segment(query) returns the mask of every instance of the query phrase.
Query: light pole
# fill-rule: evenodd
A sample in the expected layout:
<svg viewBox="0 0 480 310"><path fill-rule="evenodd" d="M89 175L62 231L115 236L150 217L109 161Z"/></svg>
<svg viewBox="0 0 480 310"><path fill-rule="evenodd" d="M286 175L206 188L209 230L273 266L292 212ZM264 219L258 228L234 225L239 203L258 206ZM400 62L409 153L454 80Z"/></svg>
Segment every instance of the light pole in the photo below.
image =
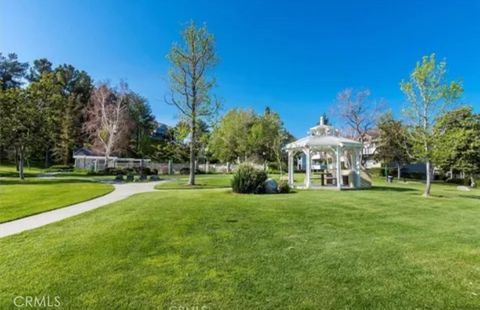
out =
<svg viewBox="0 0 480 310"><path fill-rule="evenodd" d="M266 156L266 152L265 151L261 154L263 154L264 163L263 166L265 172L266 170L267 165Z"/></svg>

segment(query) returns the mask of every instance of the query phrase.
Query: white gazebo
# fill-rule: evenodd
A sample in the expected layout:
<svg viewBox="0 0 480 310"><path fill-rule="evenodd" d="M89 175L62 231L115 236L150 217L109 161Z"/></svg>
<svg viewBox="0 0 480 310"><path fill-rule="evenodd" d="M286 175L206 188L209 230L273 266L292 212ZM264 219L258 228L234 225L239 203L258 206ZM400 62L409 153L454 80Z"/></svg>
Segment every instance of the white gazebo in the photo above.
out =
<svg viewBox="0 0 480 310"><path fill-rule="evenodd" d="M301 188L328 188L341 190L342 189L353 189L362 187L361 172L361 152L364 145L359 142L339 136L338 131L333 127L325 124L323 116L321 118L318 126L310 128L309 135L285 146L285 149L288 153L288 182L290 186ZM297 154L301 155L297 160L304 160L305 179L303 184L295 184L294 177L294 160ZM316 164L312 165L312 160L316 161Z"/></svg>

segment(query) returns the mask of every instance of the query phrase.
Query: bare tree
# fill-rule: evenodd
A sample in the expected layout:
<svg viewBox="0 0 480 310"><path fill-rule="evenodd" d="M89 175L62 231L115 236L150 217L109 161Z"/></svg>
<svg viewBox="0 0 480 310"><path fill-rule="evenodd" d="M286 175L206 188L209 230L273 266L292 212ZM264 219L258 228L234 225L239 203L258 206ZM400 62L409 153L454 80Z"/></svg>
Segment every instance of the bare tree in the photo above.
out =
<svg viewBox="0 0 480 310"><path fill-rule="evenodd" d="M127 86L122 83L118 92L112 89L105 83L100 83L92 92L87 110L87 120L84 125L84 129L89 136L94 149L105 155L108 165L108 159L111 154L122 149L128 142L128 134L130 126L130 122L128 116L128 111Z"/></svg>
<svg viewBox="0 0 480 310"><path fill-rule="evenodd" d="M209 93L211 89L215 84L215 80L208 77L208 71L216 64L217 60L216 54L214 48L214 37L207 30L206 26L196 27L192 21L185 29L182 34L183 44L174 44L166 58L171 62L172 66L169 73L171 93L171 97L166 100L167 103L176 106L182 117L188 121L190 134L190 170L189 185L195 185L195 173L196 147L198 140L198 135L197 131L199 122L204 118L213 115L219 109L219 104Z"/></svg>
<svg viewBox="0 0 480 310"><path fill-rule="evenodd" d="M370 92L368 89L362 90L355 92L351 88L343 90L337 94L335 106L332 113L338 117L344 122L354 139L355 139L363 143L367 141L367 133L374 128L377 118L384 104L383 100L375 101L369 100Z"/></svg>

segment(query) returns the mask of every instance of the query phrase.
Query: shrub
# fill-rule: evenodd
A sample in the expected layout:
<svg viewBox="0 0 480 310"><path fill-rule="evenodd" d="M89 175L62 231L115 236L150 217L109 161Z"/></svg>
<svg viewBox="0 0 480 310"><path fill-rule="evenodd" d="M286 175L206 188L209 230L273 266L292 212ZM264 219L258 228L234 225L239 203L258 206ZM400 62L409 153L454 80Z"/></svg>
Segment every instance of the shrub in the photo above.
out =
<svg viewBox="0 0 480 310"><path fill-rule="evenodd" d="M151 175L152 173L151 169L148 167L143 167L143 170L141 167L139 170L139 174L142 175Z"/></svg>
<svg viewBox="0 0 480 310"><path fill-rule="evenodd" d="M97 172L97 174L102 175L124 175L125 173L125 171L124 170L120 168L109 167L107 168L106 168L102 171Z"/></svg>
<svg viewBox="0 0 480 310"><path fill-rule="evenodd" d="M46 170L49 172L73 172L73 166L69 165L52 165Z"/></svg>
<svg viewBox="0 0 480 310"><path fill-rule="evenodd" d="M256 168L249 164L241 164L238 168L232 179L231 183L233 191L237 193L252 193L259 194L265 192L265 187L264 183L267 179L267 175L264 171L256 169Z"/></svg>
<svg viewBox="0 0 480 310"><path fill-rule="evenodd" d="M190 173L190 168L188 167L183 167L185 168L181 168L179 171L180 174L185 175L191 174ZM195 174L202 174L202 172L197 169L195 172Z"/></svg>
<svg viewBox="0 0 480 310"><path fill-rule="evenodd" d="M134 180L134 174L132 172L128 172L126 179L127 182L133 182Z"/></svg>
<svg viewBox="0 0 480 310"><path fill-rule="evenodd" d="M288 193L292 190L291 189L289 185L287 180L280 180L278 184L278 185L277 189L278 193Z"/></svg>
<svg viewBox="0 0 480 310"><path fill-rule="evenodd" d="M121 174L117 174L115 177L115 181L123 181L124 180L124 176Z"/></svg>

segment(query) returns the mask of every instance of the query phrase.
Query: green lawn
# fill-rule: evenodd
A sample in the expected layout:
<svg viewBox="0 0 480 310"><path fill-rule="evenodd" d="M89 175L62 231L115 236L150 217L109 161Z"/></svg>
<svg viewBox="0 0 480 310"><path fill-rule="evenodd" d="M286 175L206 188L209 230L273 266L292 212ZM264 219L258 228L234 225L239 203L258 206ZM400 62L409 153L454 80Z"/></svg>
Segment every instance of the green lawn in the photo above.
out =
<svg viewBox="0 0 480 310"><path fill-rule="evenodd" d="M227 188L231 186L230 182L232 178L232 174L208 174L204 175L196 175L196 185L194 186L187 185L189 177L184 175L160 175L160 179L167 179L168 182L158 184L156 187L158 189L196 189L219 188Z"/></svg>
<svg viewBox="0 0 480 310"><path fill-rule="evenodd" d="M480 191L460 192L453 186L433 185L434 196L429 199L421 198L421 184L413 182L407 184L381 185L370 190L350 191L301 191L286 195L236 195L225 189L213 189L182 191L168 190L134 196L128 199L61 222L0 240L0 309L13 308L12 300L16 295L59 296L63 307L73 309L149 308L196 307L206 306L210 309L474 309L480 306Z"/></svg>
<svg viewBox="0 0 480 310"><path fill-rule="evenodd" d="M196 175L196 185L192 186L188 185L188 176L182 175L160 175L160 179L165 179L169 181L167 182L156 185L156 189L201 189L224 188L230 188L233 175L231 174L207 174L203 175ZM279 174L269 174L269 177L273 178L277 180L281 178ZM296 175L296 181L298 182L303 181L303 175Z"/></svg>
<svg viewBox="0 0 480 310"><path fill-rule="evenodd" d="M27 178L24 182L14 178L0 178L0 223L16 219L54 209L63 207L103 195L113 190L113 185L97 183L84 180L74 179L55 179Z"/></svg>

